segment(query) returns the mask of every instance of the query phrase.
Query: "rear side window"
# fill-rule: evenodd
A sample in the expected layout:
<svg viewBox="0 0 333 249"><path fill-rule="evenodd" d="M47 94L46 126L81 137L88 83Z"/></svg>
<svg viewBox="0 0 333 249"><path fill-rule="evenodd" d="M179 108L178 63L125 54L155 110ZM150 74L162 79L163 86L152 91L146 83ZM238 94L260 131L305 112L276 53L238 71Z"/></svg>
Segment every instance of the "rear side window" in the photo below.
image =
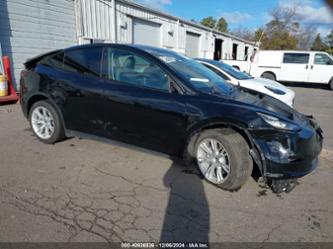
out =
<svg viewBox="0 0 333 249"><path fill-rule="evenodd" d="M308 64L309 60L309 54L307 53L284 53L283 62L283 63L300 64Z"/></svg>
<svg viewBox="0 0 333 249"><path fill-rule="evenodd" d="M57 53L57 54L44 57L42 60L40 60L39 64L55 68L62 69L63 67L63 61L64 53Z"/></svg>
<svg viewBox="0 0 333 249"><path fill-rule="evenodd" d="M64 62L64 70L65 70L82 74L87 75L98 77L100 76L101 63L102 55L102 50L104 50L100 47L95 47L97 48L88 48L72 50L65 53Z"/></svg>

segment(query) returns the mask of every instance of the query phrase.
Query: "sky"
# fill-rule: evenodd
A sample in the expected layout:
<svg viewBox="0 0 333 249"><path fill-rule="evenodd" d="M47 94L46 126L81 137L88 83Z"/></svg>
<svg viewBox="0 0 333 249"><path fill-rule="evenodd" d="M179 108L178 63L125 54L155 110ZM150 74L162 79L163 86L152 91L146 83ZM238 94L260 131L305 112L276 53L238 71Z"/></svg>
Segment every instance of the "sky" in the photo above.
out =
<svg viewBox="0 0 333 249"><path fill-rule="evenodd" d="M241 27L255 30L256 28L264 26L270 19L269 13L274 7L281 6L289 6L296 3L298 7L298 12L301 17L301 23L306 26L308 25L316 27L319 34L320 32L322 36L326 36L333 27L333 13L326 5L324 1L320 0L133 0L156 9L164 11L172 15L180 17L189 20L194 19L198 21L207 16L212 16L215 18L224 17L227 21L231 30Z"/></svg>

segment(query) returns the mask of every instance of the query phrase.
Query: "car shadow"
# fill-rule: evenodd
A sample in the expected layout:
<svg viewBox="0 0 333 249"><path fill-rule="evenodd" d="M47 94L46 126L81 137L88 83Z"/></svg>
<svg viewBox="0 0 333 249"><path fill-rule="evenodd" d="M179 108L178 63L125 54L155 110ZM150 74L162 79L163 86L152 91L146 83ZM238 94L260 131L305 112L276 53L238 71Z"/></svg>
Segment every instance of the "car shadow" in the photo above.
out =
<svg viewBox="0 0 333 249"><path fill-rule="evenodd" d="M167 207L165 213L160 239L161 242L209 242L210 220L210 216L209 207L203 184L203 181L200 172L193 165L185 167L182 161L175 159L170 167L164 176L163 181L165 186L170 189L170 192Z"/></svg>
<svg viewBox="0 0 333 249"><path fill-rule="evenodd" d="M170 167L163 177L163 182L166 187L169 188L169 197L166 209L160 237L161 242L209 242L210 218L209 207L203 184L204 180L199 170L194 164L186 165L185 162L180 159L172 157L162 153L144 148L138 146L117 141L90 135L83 137L77 139L90 139L134 150L156 156L171 159L172 163Z"/></svg>

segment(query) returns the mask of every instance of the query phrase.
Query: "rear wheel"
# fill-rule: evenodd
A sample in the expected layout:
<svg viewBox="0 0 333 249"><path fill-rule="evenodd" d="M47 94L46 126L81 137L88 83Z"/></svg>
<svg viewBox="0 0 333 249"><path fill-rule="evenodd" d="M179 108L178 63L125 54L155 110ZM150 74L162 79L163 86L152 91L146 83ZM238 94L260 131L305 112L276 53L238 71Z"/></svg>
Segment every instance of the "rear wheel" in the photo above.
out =
<svg viewBox="0 0 333 249"><path fill-rule="evenodd" d="M269 72L265 72L260 76L263 78L272 80L276 81L276 78L274 74Z"/></svg>
<svg viewBox="0 0 333 249"><path fill-rule="evenodd" d="M252 158L250 157L248 144L241 135L230 129L216 129L212 130L207 130L202 132L197 138L194 146L195 150L194 154L199 168L202 174L207 181L225 190L237 190L247 181L252 172L253 166Z"/></svg>
<svg viewBox="0 0 333 249"><path fill-rule="evenodd" d="M29 119L31 127L34 133L38 139L45 143L50 144L57 142L65 137L64 133L64 129L59 115L57 111L49 101L43 100L44 101L39 101L33 104L29 113Z"/></svg>

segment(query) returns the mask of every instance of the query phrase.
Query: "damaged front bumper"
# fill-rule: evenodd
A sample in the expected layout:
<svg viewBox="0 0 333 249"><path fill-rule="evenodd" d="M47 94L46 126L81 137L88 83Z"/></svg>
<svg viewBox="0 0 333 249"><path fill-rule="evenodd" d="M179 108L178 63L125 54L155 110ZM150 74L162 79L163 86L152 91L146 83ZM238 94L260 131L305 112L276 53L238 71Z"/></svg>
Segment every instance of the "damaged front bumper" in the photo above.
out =
<svg viewBox="0 0 333 249"><path fill-rule="evenodd" d="M269 179L290 179L299 178L313 171L317 167L318 161L318 157L322 149L323 139L323 132L312 117L307 117L308 121L306 126L302 126L301 130L296 132L276 130L254 130L250 131L252 137L257 150L257 157L260 157L261 168L264 178ZM256 157L251 154L257 162Z"/></svg>

